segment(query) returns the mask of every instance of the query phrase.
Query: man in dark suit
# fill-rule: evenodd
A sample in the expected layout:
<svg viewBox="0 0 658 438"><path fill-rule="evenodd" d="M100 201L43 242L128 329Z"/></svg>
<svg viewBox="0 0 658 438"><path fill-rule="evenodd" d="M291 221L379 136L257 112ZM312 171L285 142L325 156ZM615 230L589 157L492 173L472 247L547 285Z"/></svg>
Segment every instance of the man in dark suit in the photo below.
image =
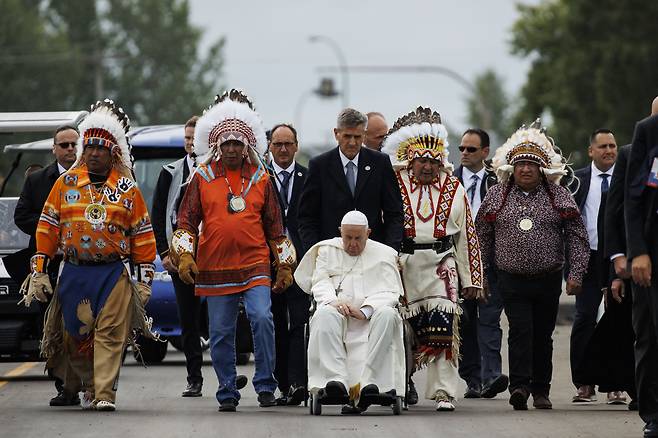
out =
<svg viewBox="0 0 658 438"><path fill-rule="evenodd" d="M652 115L636 124L626 175L626 196L624 209L627 235L627 257L631 264L633 302L632 317L635 334L636 384L638 393L639 413L646 424L644 431L644 437L658 437L658 241L658 96L652 103Z"/></svg>
<svg viewBox="0 0 658 438"><path fill-rule="evenodd" d="M352 108L346 108L339 114L334 134L339 146L310 160L308 175L301 195L298 214L299 232L305 251L319 241L339 236L339 226L342 218L349 210L358 210L366 215L372 231L370 238L398 250L402 239L403 229L403 216L400 190L389 158L385 155L362 146L367 124L366 116Z"/></svg>
<svg viewBox="0 0 658 438"><path fill-rule="evenodd" d="M278 293L272 292L272 311L275 329L275 339L276 363L274 372L281 395L277 400L278 405L300 405L306 395L305 386L307 377L305 355L304 326L308 321L310 302L309 297L294 282L289 288ZM307 168L295 162L295 155L298 150L297 132L291 125L279 124L272 129L269 149L272 159L271 174L275 183L283 218L284 227L297 252L297 258L299 261L304 253L298 230L297 214L301 192L307 173Z"/></svg>
<svg viewBox="0 0 658 438"><path fill-rule="evenodd" d="M11 256L8 265L16 265L18 269L12 274L12 278L20 284L29 273L29 259L36 251L36 228L45 202L53 186L61 174L70 168L76 160L76 147L80 133L76 127L68 125L62 125L55 130L52 152L56 160L50 165L27 176L14 213L14 221L17 227L30 236L29 247ZM80 402L78 394L67 395L63 389L63 382L55 377L55 386L59 394L50 400L50 406L67 406L78 405ZM49 275L54 288L56 282L61 256L56 256L49 265Z"/></svg>
<svg viewBox="0 0 658 438"><path fill-rule="evenodd" d="M588 153L592 161L587 167L576 170L574 184L579 184L574 194L575 200L579 208L587 229L590 247L590 258L587 272L583 280L582 292L576 296L576 311L570 339L570 359L573 383L577 389L577 393L573 398L572 402L591 402L596 400L595 390L593 386L584 384L578 374L579 367L584 357L586 348L595 329L598 310L602 297L600 280L601 276L600 267L604 249L598 247L598 231L597 226L602 195L607 192L612 179L617 153L617 146L613 133L608 129L600 128L591 133ZM616 396L610 392L609 397Z"/></svg>
<svg viewBox="0 0 658 438"><path fill-rule="evenodd" d="M492 398L507 389L509 381L508 377L502 373L502 362L501 353L502 331L500 327L500 318L503 307L502 299L496 288L495 272L488 272L489 297L487 302L478 302L473 299L463 301L462 308L464 313L460 326L462 358L459 363L459 376L467 382L466 398ZM454 173L466 189L472 216L476 217L480 206L489 188L497 183L496 175L484 165L490 151L490 138L486 131L478 128L474 128L464 131L459 148L461 164Z"/></svg>

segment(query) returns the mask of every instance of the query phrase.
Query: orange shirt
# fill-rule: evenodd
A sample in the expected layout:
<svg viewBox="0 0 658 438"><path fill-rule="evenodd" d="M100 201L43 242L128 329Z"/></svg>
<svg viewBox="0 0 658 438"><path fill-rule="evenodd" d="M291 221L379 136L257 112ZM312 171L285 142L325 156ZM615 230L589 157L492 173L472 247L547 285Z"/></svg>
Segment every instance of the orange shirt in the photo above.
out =
<svg viewBox="0 0 658 438"><path fill-rule="evenodd" d="M268 241L284 235L281 213L275 191L267 173L260 170L245 197L246 207L242 212L229 212L228 201L232 193L237 196L247 190L252 176L258 169L246 163L241 170L228 170L225 175L222 165L214 161L209 167L201 166L191 181L181 202L178 219L178 227L199 235L196 261L199 272L196 278L196 295L223 295L241 292L257 285L271 286ZM197 231L201 222L201 234Z"/></svg>
<svg viewBox="0 0 658 438"><path fill-rule="evenodd" d="M59 247L64 253L65 259L73 263L84 262L102 263L111 262L130 257L134 263L151 263L155 258L155 240L146 206L141 193L132 179L121 176L117 170L112 169L104 185L98 190L92 185L88 175L87 169L84 165L62 174L54 185L47 199L38 223L36 235L37 252L45 254L52 258ZM97 215L98 220L92 219L95 224L88 220L92 216L84 214L88 206L93 203L101 204L105 213Z"/></svg>

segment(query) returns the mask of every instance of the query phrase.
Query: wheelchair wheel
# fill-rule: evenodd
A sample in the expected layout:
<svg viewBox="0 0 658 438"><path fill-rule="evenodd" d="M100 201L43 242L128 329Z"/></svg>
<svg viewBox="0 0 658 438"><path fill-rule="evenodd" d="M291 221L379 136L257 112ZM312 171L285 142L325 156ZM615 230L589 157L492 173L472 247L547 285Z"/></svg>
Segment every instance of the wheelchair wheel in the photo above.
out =
<svg viewBox="0 0 658 438"><path fill-rule="evenodd" d="M320 416L322 412L322 406L320 403L319 398L317 394L311 394L310 401L310 414L313 415Z"/></svg>
<svg viewBox="0 0 658 438"><path fill-rule="evenodd" d="M392 406L392 410L394 415L399 415L402 413L403 407L403 402L402 397L396 397L395 402Z"/></svg>

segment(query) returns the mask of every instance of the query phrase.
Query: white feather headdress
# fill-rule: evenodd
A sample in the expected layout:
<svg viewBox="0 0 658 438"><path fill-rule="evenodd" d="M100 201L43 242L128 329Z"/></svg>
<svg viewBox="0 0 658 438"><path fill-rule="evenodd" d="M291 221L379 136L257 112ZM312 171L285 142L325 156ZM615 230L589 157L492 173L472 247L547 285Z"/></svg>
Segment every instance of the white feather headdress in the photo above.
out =
<svg viewBox="0 0 658 438"><path fill-rule="evenodd" d="M79 125L80 136L77 143L75 167L85 163L82 157L85 146L101 146L109 148L113 159L113 166L120 168L121 173L131 178L132 162L131 149L126 134L130 128L130 120L123 110L110 99L105 99L102 101L98 101L91 106L90 112Z"/></svg>
<svg viewBox="0 0 658 438"><path fill-rule="evenodd" d="M267 150L267 142L264 125L259 115L255 111L252 103L242 91L233 89L215 97L215 103L205 111L196 124L194 139L194 149L200 163L208 164L212 159L218 160L221 156L220 144L230 140L238 140L247 146L249 160L255 165Z"/></svg>
<svg viewBox="0 0 658 438"><path fill-rule="evenodd" d="M425 157L438 160L442 163L442 167L450 174L454 168L448 160L449 154L448 132L442 122L439 113L428 108L419 107L415 110L398 119L388 133L382 145L382 152L389 155L395 169L407 168L414 158Z"/></svg>
<svg viewBox="0 0 658 438"><path fill-rule="evenodd" d="M538 164L549 181L559 184L561 177L567 174L567 162L555 145L552 138L546 135L546 128L541 126L541 121L538 117L529 127L521 126L496 152L492 160L492 166L499 181L505 183L514 171L514 164L521 161L528 161Z"/></svg>

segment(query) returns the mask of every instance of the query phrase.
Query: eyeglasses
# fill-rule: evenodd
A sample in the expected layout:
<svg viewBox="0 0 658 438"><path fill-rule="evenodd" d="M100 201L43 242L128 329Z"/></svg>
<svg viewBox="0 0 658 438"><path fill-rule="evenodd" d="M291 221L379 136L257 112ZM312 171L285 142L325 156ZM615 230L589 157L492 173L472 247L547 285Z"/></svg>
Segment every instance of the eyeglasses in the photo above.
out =
<svg viewBox="0 0 658 438"><path fill-rule="evenodd" d="M57 143L55 144L63 149L70 148L75 148L77 143L75 142L62 142L61 143Z"/></svg>
<svg viewBox="0 0 658 438"><path fill-rule="evenodd" d="M293 142L273 142L272 144L271 142L271 147L278 149L285 147L288 149L294 146L296 144Z"/></svg>
<svg viewBox="0 0 658 438"><path fill-rule="evenodd" d="M472 146L459 146L458 149L461 152L467 151L470 153L474 153L480 149L480 148Z"/></svg>

